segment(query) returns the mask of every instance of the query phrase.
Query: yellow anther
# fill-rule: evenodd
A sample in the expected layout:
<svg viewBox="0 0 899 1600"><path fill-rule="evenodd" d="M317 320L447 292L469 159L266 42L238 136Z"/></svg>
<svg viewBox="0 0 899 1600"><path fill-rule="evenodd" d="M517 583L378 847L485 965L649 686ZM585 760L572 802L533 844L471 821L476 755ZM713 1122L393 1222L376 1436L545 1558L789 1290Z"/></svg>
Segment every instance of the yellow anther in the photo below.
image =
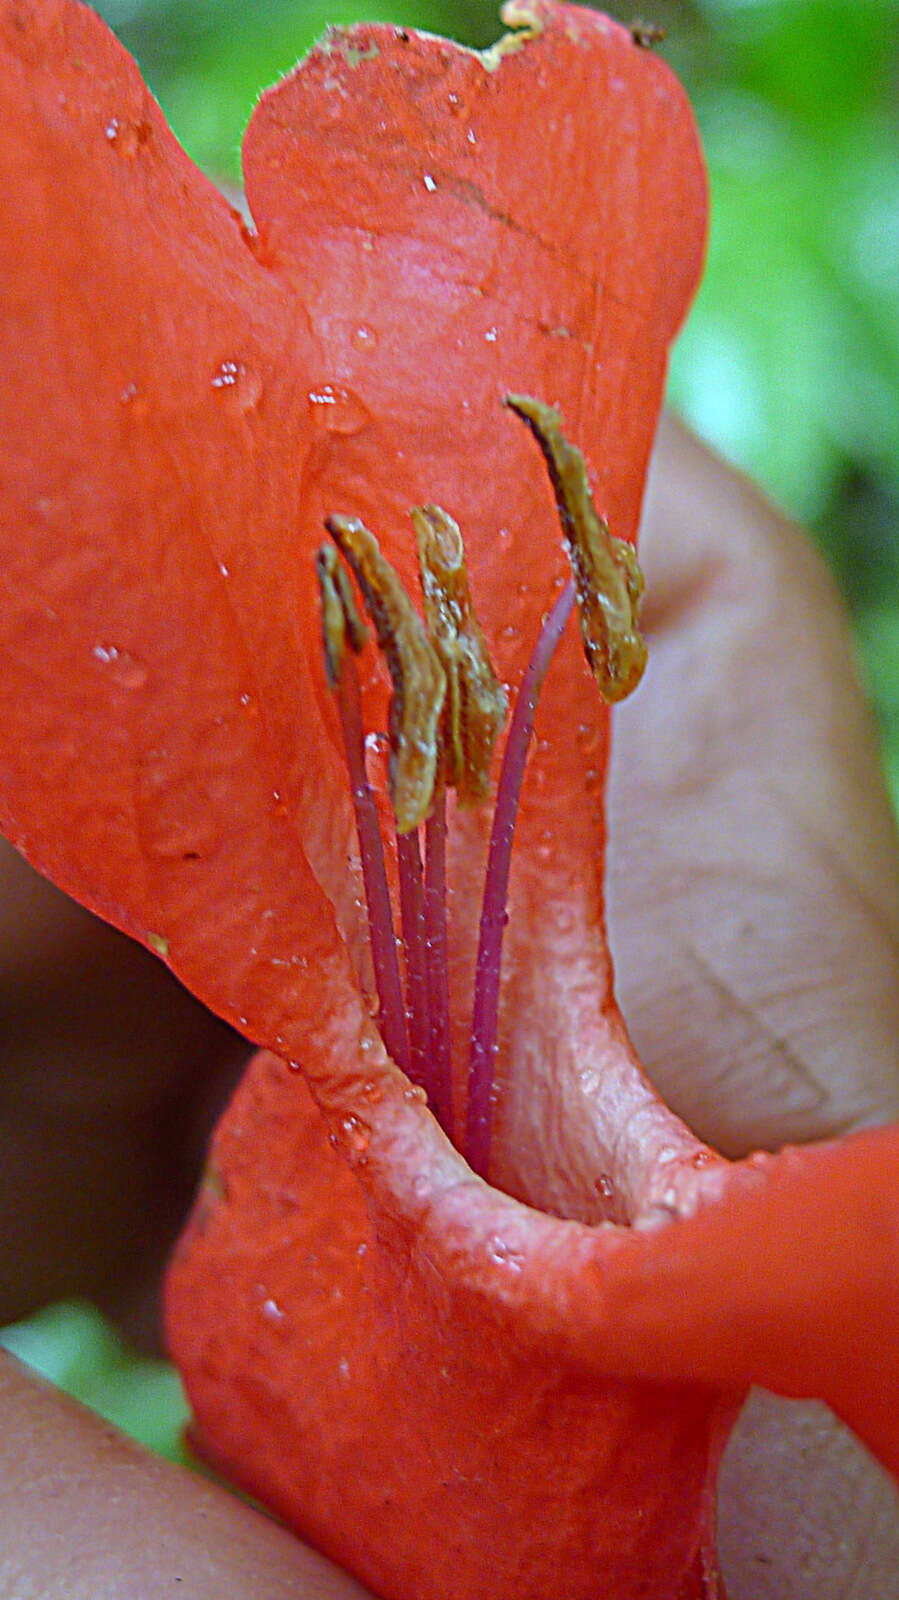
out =
<svg viewBox="0 0 899 1600"><path fill-rule="evenodd" d="M425 820L431 805L437 771L440 719L446 693L446 680L439 658L428 640L421 621L397 574L381 553L376 537L356 518L332 515L324 523L355 575L387 664L393 686L388 722L391 752L390 773L391 797L399 833L409 832Z"/></svg>
<svg viewBox="0 0 899 1600"><path fill-rule="evenodd" d="M360 653L367 639L367 630L358 612L350 581L332 545L322 545L316 554L316 566L321 600L323 649L329 686L336 689L342 670L347 641L355 653Z"/></svg>
<svg viewBox="0 0 899 1600"><path fill-rule="evenodd" d="M448 787L456 787L463 802L482 799L487 789L491 756L507 712L507 697L493 670L482 631L472 603L462 538L457 523L438 506L427 505L413 509L411 514L418 545L426 623L429 636L448 679L443 721L443 777Z"/></svg>
<svg viewBox="0 0 899 1600"><path fill-rule="evenodd" d="M552 483L574 575L582 637L587 659L604 699L611 701L623 700L638 684L646 666L647 649L638 624L638 610L645 583L632 545L613 536L595 509L583 455L562 436L560 414L535 398L509 394L504 400L530 427L542 450Z"/></svg>

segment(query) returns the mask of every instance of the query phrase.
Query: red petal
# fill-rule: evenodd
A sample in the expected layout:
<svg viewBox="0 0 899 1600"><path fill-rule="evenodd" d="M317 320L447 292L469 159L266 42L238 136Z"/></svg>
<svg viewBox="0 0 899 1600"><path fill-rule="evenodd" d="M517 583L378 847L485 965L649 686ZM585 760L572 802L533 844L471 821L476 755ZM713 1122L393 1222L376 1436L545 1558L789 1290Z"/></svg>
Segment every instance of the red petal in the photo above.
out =
<svg viewBox="0 0 899 1600"><path fill-rule="evenodd" d="M197 1418L196 1444L226 1471L384 1597L453 1600L542 1600L562 1586L567 1599L712 1600L708 1487L732 1405L693 1384L622 1381L589 1357L575 1361L546 1338L540 1317L521 1313L536 1291L529 1258L543 1234L574 1227L534 1215L465 1176L459 1157L441 1174L436 1130L420 1105L405 1107L406 1131L384 1161L384 1123L399 1131L374 1074L337 1136L363 1187L333 1150L301 1083L271 1056L258 1056L216 1137L206 1187L168 1275L168 1330ZM565 1306L549 1280L538 1294L555 1319L577 1317L583 1290ZM390 1187L399 1174L406 1193L400 1200Z"/></svg>
<svg viewBox="0 0 899 1600"><path fill-rule="evenodd" d="M701 1154L656 1165L671 1189L659 1195L656 1226L590 1228L535 1213L469 1177L419 1103L397 1104L374 1051L341 1117L339 1045L333 1082L320 1074L328 1053L316 1050L318 1092L328 1098L342 1163L288 1071L271 1057L258 1056L216 1137L208 1183L168 1276L168 1334L189 1388L203 1451L385 1596L543 1600L560 1572L571 1600L601 1591L612 1600L712 1596L716 1579L707 1562L705 1460L714 1467L733 1397L750 1383L828 1400L895 1472L899 1467L899 1305L899 1130L893 1128L728 1167Z"/></svg>
<svg viewBox="0 0 899 1600"><path fill-rule="evenodd" d="M506 388L532 389L559 403L600 474L600 498L622 532L634 530L669 341L696 277L704 232L704 181L686 101L668 71L611 24L589 12L538 5L545 31L490 71L475 53L385 28L339 36L260 106L247 143L248 183L262 223L263 247L251 247L234 215L178 150L131 63L93 14L68 0L7 0L0 10L3 178L19 209L6 220L4 303L0 714L9 737L0 790L0 821L36 864L78 897L161 951L192 989L251 1035L291 1055L313 984L351 985L328 902L352 934L352 890L344 870L350 835L339 762L322 724L316 621L309 549L325 509L361 513L396 541L412 501L438 497L460 515L473 541L474 582L510 673L517 669L558 567L557 533L535 449L498 403ZM559 758L544 768L565 833L536 800L522 822L525 851L550 827L566 876L596 861L602 720L589 753L577 745L584 677L578 665L550 685L546 713L559 733ZM585 915L592 926L600 910L594 888Z"/></svg>
<svg viewBox="0 0 899 1600"><path fill-rule="evenodd" d="M257 259L239 219L179 150L132 63L93 13L72 3L12 3L0 8L0 155L5 193L16 201L4 210L0 622L3 647L0 702L4 741L0 813L10 835L42 870L79 898L160 951L217 1010L273 1041L309 994L304 962L343 960L329 908L307 864L326 811L335 827L329 851L346 850L348 835L333 818L333 792L340 770L324 742L297 618L310 603L311 573L296 544L299 468L314 432L302 383L310 346L295 304Z"/></svg>

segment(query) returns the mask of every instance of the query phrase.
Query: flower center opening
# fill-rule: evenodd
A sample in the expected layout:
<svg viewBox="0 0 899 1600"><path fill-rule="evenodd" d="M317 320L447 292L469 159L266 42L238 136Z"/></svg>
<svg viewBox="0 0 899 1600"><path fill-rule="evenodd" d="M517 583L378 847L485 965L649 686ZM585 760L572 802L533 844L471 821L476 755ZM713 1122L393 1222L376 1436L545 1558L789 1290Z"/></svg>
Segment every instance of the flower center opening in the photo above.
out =
<svg viewBox="0 0 899 1600"><path fill-rule="evenodd" d="M317 552L325 668L337 704L354 809L364 886L381 1037L391 1058L427 1095L432 1111L451 1138L455 1126L447 924L446 792L453 787L461 804L482 804L488 795L490 760L507 715L507 696L491 666L487 646L472 600L461 533L453 519L436 505L424 505L411 511L418 551L424 619L419 615L399 576L382 554L375 536L355 517L331 515L324 522L332 540ZM617 702L636 688L645 667L646 648L636 620L644 582L632 545L614 537L595 509L583 455L564 438L560 415L537 399L511 394L503 402L527 422L547 464L573 573L545 618L515 699L497 785L480 917L462 1153L475 1171L486 1177L489 1163L503 940L515 822L540 689L575 603L587 661L604 699ZM389 788L394 820L403 975L376 800L367 772L359 677L355 661L368 639L349 574L353 574L393 683L388 715Z"/></svg>

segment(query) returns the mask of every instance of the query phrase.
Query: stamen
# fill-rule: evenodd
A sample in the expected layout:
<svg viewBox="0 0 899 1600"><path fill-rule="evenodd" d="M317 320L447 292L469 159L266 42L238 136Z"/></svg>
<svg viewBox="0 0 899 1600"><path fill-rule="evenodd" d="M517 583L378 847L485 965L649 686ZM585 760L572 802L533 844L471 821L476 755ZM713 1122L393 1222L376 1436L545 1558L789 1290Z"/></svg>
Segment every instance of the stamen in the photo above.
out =
<svg viewBox="0 0 899 1600"><path fill-rule="evenodd" d="M394 684L387 723L391 749L390 776L391 799L399 833L404 835L424 821L431 804L438 763L438 731L446 690L446 679L440 662L426 636L420 620L396 573L381 553L376 539L357 518L332 515L324 523L348 562L358 582Z"/></svg>
<svg viewBox="0 0 899 1600"><path fill-rule="evenodd" d="M462 802L484 798L493 749L506 713L506 694L495 676L471 599L462 540L457 524L436 505L413 509L428 633L373 535L355 518L330 515L325 524L357 579L394 684L389 711L391 797L397 826L396 842L406 979L406 1002L403 1006L390 903L375 804L365 769L358 676L345 645L358 652L365 636L348 578L330 547L318 556L328 679L337 696L354 796L385 1045L403 1070L424 1088L445 1131L453 1135L449 972L446 906L446 787L456 787ZM501 765L480 919L463 1149L473 1170L486 1177L489 1161L502 954L513 836L538 697L553 655L577 599L582 638L590 667L605 699L620 700L635 687L645 667L646 651L636 619L644 582L631 545L612 536L594 507L584 458L562 435L560 414L528 396L508 395L505 402L532 428L548 465L573 571L543 625L520 685ZM423 873L418 828L424 821L426 862Z"/></svg>
<svg viewBox="0 0 899 1600"><path fill-rule="evenodd" d="M462 537L457 523L437 505L427 505L411 510L418 546L426 624L430 639L445 671L448 689L443 718L444 775L447 787L456 788L462 802L483 800L487 790L491 755L507 714L507 697L493 670L482 631L471 598Z"/></svg>
<svg viewBox="0 0 899 1600"><path fill-rule="evenodd" d="M417 831L412 830L406 834L397 833L397 855L399 876L401 920L406 973L406 1004L410 1049L409 1077L426 1090L430 1101L433 1095L430 1055L431 1049L431 1031L426 944L425 895L421 857Z"/></svg>
<svg viewBox="0 0 899 1600"><path fill-rule="evenodd" d="M465 1156L474 1171L486 1178L490 1148L494 1059L496 1055L501 961L512 844L520 794L539 693L554 652L575 604L575 584L569 579L546 619L522 680L514 708L501 767L489 851L479 933L468 1084L465 1141Z"/></svg>
<svg viewBox="0 0 899 1600"><path fill-rule="evenodd" d="M583 455L563 437L559 412L528 396L508 394L503 402L528 424L542 449L551 479L574 573L582 636L587 659L604 699L617 702L631 693L641 679L648 657L636 617L645 582L632 545L611 535L607 525L595 509Z"/></svg>
<svg viewBox="0 0 899 1600"><path fill-rule="evenodd" d="M446 797L444 784L438 781L431 813L425 826L425 925L432 1050L430 1100L439 1122L451 1138L453 1133L451 1029L450 1025L446 874Z"/></svg>
<svg viewBox="0 0 899 1600"><path fill-rule="evenodd" d="M332 546L322 546L316 558L322 608L323 647L329 684L335 693L342 731L357 831L368 914L370 940L379 1006L378 1024L386 1050L398 1066L408 1074L410 1064L405 1015L392 913L375 799L366 772L359 683L354 657L345 650L348 641L355 652L361 650L366 631L356 610L352 592Z"/></svg>

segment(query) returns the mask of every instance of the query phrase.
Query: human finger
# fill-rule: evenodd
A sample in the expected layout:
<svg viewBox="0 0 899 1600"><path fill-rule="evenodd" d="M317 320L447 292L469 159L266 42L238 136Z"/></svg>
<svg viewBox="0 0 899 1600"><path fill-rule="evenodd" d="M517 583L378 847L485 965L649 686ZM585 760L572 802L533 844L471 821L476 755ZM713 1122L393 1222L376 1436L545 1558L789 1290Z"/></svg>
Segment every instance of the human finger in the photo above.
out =
<svg viewBox="0 0 899 1600"><path fill-rule="evenodd" d="M365 1589L254 1509L207 1480L150 1455L102 1421L37 1379L0 1351L0 1522L0 1600L17 1600L24 1594L65 1600L155 1600L181 1593L193 1600L220 1600L223 1595L252 1596L254 1600L365 1600Z"/></svg>

